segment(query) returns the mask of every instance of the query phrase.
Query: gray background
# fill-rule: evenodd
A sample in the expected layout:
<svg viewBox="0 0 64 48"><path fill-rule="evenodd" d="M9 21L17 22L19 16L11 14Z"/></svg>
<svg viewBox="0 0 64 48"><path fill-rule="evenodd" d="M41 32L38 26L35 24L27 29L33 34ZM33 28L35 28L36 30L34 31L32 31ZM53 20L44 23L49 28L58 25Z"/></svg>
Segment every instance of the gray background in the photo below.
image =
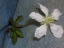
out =
<svg viewBox="0 0 64 48"><path fill-rule="evenodd" d="M20 38L19 37L17 42L16 45L13 45L11 41L11 39L6 36L6 39L4 44L4 48L64 48L64 34L63 37L60 39L55 38L51 32L50 31L50 30L47 31L47 35L44 37L43 37L39 40L34 40L33 37L34 39L34 34L36 27L37 27L39 26L31 25L22 29L21 30L23 31L24 37L23 39ZM27 20L28 22L29 18L30 20L29 15L32 11L36 11L37 12L36 8L39 8L39 5L36 3L39 3L45 6L49 9L49 13L51 13L54 9L58 8L63 14L61 15L60 20L57 21L56 24L59 24L63 26L64 28L64 0L19 0L18 4L14 17L14 19L16 19L18 15L23 15L23 20L19 23L21 24L25 24Z"/></svg>

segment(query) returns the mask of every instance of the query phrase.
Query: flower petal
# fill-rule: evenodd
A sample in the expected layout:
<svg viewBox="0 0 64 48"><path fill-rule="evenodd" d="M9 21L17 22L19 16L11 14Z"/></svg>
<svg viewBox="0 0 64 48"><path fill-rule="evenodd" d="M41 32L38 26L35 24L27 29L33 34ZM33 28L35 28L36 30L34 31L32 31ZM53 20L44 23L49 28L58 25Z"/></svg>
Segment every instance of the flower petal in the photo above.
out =
<svg viewBox="0 0 64 48"><path fill-rule="evenodd" d="M54 24L52 24L50 25L51 31L56 38L61 38L63 33L63 29L62 26Z"/></svg>
<svg viewBox="0 0 64 48"><path fill-rule="evenodd" d="M38 13L33 12L28 16L33 19L34 19L39 22L41 22L45 19L42 17L43 16Z"/></svg>
<svg viewBox="0 0 64 48"><path fill-rule="evenodd" d="M53 9L55 10L51 13L51 16L54 18L52 19L59 20L59 16L60 17L62 13L57 9Z"/></svg>
<svg viewBox="0 0 64 48"><path fill-rule="evenodd" d="M43 36L46 35L47 29L46 24L42 25L40 27L36 28L35 35L34 36L39 39Z"/></svg>
<svg viewBox="0 0 64 48"><path fill-rule="evenodd" d="M39 3L38 3L40 7L40 8L42 11L43 12L44 12L47 17L48 15L49 10L44 6Z"/></svg>

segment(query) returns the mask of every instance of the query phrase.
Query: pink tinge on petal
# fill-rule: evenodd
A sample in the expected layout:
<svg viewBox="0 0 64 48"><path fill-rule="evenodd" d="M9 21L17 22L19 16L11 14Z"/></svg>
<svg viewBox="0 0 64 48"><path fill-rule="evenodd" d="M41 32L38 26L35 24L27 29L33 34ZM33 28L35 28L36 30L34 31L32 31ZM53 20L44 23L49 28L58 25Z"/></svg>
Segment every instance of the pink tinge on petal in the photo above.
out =
<svg viewBox="0 0 64 48"><path fill-rule="evenodd" d="M62 34L58 33L53 33L53 35L57 38L61 38L62 36Z"/></svg>
<svg viewBox="0 0 64 48"><path fill-rule="evenodd" d="M53 9L55 10L51 13L52 18L55 20L59 20L59 16L60 17L62 13L57 9Z"/></svg>
<svg viewBox="0 0 64 48"><path fill-rule="evenodd" d="M54 37L59 38L61 38L64 32L62 26L54 24L52 25L50 25L51 31L53 33Z"/></svg>

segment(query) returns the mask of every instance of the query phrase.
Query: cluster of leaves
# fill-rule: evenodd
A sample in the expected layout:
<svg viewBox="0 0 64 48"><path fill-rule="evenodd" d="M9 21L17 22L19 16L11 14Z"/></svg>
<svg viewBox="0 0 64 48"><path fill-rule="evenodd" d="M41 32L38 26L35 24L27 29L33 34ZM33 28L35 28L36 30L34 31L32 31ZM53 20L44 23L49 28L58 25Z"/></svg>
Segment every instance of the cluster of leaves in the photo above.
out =
<svg viewBox="0 0 64 48"><path fill-rule="evenodd" d="M20 37L20 38L24 38L24 34L23 36L22 31L19 30L18 26L20 26L18 23L22 20L22 16L18 16L16 20L14 22L13 18L10 18L11 29L10 36L12 40L13 43L15 44L17 42L17 38Z"/></svg>

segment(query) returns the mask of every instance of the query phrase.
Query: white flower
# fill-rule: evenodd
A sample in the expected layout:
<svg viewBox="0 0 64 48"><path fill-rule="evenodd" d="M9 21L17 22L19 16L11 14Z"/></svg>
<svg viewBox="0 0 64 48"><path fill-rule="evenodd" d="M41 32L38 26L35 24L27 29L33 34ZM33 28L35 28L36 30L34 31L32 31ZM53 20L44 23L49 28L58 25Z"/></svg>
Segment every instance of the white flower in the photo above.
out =
<svg viewBox="0 0 64 48"><path fill-rule="evenodd" d="M47 30L47 26L50 25L51 31L53 33L54 37L59 38L61 38L64 31L63 30L62 26L54 24L53 21L55 20L59 20L59 16L60 17L62 13L57 9L53 9L55 10L50 14L52 15L48 15L49 10L44 6L38 3L40 7L41 10L43 10L41 11L45 13L46 17L44 17L38 13L33 12L28 16L33 19L34 19L42 24L40 27L36 28L36 30L34 36L35 37L39 39L40 38L45 35L46 35ZM44 24L43 25L43 23L44 23Z"/></svg>

